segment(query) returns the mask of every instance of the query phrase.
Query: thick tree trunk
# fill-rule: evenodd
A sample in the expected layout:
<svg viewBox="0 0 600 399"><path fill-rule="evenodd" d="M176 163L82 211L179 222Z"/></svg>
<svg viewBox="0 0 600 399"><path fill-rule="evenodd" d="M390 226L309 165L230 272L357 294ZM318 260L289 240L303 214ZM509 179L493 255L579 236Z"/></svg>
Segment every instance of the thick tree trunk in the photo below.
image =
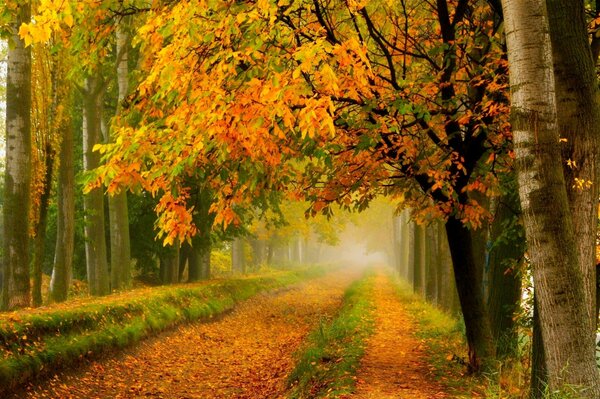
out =
<svg viewBox="0 0 600 399"><path fill-rule="evenodd" d="M471 231L459 220L450 216L445 225L452 259L457 290L465 323L469 357L469 367L471 372L477 372L490 368L495 357L495 349L487 310L483 299L481 279L481 271L474 258Z"/></svg>
<svg viewBox="0 0 600 399"><path fill-rule="evenodd" d="M544 0L505 0L503 4L510 69L512 111L511 111L520 197L531 262L550 389L559 390L569 386L581 386L587 388L579 394L591 398L600 398L600 376L595 362L593 342L590 338L591 328L589 302L585 293L578 252L564 179L557 121L553 67L546 9Z"/></svg>
<svg viewBox="0 0 600 399"><path fill-rule="evenodd" d="M131 261L130 246L129 223L127 199L127 191L122 191L108 198L109 207L110 241L111 290L126 288L131 285ZM125 21L121 21L117 28L116 39L117 61L118 98L119 106L128 93L128 35L124 28Z"/></svg>
<svg viewBox="0 0 600 399"><path fill-rule="evenodd" d="M101 188L97 188L84 195L85 223L85 244L87 276L90 293L94 295L105 295L110 292L105 231L104 198ZM84 127L83 131L84 137L83 143L84 157L84 170L88 171L97 168L100 164L100 154L92 151L95 144L101 143L102 84L98 77L88 77L86 84L86 89L84 95Z"/></svg>
<svg viewBox="0 0 600 399"><path fill-rule="evenodd" d="M20 2L16 11L17 18L11 26L12 34L12 44L9 48L8 53L6 120L6 168L4 178L4 258L2 307L7 309L30 306L29 239L29 223L28 216L30 201L31 159L31 123L30 119L31 99L31 48L25 47L17 32L21 24L30 21L31 6L29 2Z"/></svg>
<svg viewBox="0 0 600 399"><path fill-rule="evenodd" d="M595 277L596 237L598 202L598 178L597 173L598 155L598 128L600 124L600 113L598 83L595 65L588 39L584 4L583 0L547 0L554 70L559 134L567 140L562 145L563 166L574 231L579 258L579 266L583 276L585 294L592 327L596 324L595 312L596 292ZM588 339L595 340L595 335L591 330Z"/></svg>

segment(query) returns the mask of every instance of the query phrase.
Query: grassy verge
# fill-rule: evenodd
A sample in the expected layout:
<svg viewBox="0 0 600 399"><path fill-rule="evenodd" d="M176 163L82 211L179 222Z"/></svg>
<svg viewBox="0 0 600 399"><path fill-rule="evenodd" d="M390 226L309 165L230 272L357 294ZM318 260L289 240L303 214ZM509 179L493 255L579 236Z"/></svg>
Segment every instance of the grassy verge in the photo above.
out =
<svg viewBox="0 0 600 399"><path fill-rule="evenodd" d="M36 376L79 363L83 358L92 357L108 351L129 346L144 338L184 322L209 319L232 309L237 302L244 300L260 292L279 288L325 274L326 269L322 267L311 267L265 275L199 283L189 285L140 289L99 298L70 302L41 309L0 314L0 394L8 391Z"/></svg>
<svg viewBox="0 0 600 399"><path fill-rule="evenodd" d="M290 387L289 398L318 398L326 396L335 397L339 395L351 393L355 386L355 374L364 351L366 338L373 333L373 312L372 293L374 285L374 276L369 273L365 277L351 285L345 293L342 306L336 317L330 321L322 321L317 329L310 334L303 348L297 353L298 361L288 380Z"/></svg>

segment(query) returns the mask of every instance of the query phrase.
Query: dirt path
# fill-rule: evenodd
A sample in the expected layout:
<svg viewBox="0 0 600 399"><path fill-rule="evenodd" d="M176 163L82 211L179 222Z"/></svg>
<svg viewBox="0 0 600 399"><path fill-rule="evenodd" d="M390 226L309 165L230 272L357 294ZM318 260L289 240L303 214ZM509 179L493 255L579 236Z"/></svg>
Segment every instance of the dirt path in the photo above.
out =
<svg viewBox="0 0 600 399"><path fill-rule="evenodd" d="M283 398L286 377L293 367L292 355L311 328L318 323L321 317L332 315L341 302L344 290L358 275L355 271L325 276L276 293L261 294L239 305L232 313L213 323L201 323L185 326L146 342L118 357L92 363L76 373L64 373L18 394L18 399L33 398L88 398L176 398L180 399L205 398Z"/></svg>
<svg viewBox="0 0 600 399"><path fill-rule="evenodd" d="M357 399L390 399L394 398L419 399L450 398L444 392L442 386L437 384L432 376L426 361L427 356L423 344L414 336L415 322L402 306L395 293L394 288L385 274L379 273L376 280L375 295L375 332L368 341L364 356L362 360L357 378L357 392L350 397Z"/></svg>

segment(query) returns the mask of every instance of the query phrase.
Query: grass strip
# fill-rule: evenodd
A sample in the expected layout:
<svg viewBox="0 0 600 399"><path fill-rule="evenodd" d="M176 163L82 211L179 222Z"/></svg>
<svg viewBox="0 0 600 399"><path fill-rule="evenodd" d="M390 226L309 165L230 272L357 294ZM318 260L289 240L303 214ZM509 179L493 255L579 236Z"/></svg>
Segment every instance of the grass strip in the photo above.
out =
<svg viewBox="0 0 600 399"><path fill-rule="evenodd" d="M374 305L372 301L374 285L374 273L368 272L363 278L353 283L345 292L342 306L334 319L327 322L322 320L318 328L309 335L302 349L298 351L296 355L298 359L296 366L288 378L289 387L288 398L308 398L335 397L339 395L352 393L356 384L355 375L364 352L367 338L374 332Z"/></svg>
<svg viewBox="0 0 600 399"><path fill-rule="evenodd" d="M29 313L25 311L3 314L0 318L0 394L7 392L37 376L79 363L82 359L93 357L112 350L127 347L147 337L182 323L210 319L232 309L237 303L261 292L280 288L312 278L324 275L328 269L316 266L306 268L272 273L265 275L166 287L147 288L109 296L62 304Z"/></svg>

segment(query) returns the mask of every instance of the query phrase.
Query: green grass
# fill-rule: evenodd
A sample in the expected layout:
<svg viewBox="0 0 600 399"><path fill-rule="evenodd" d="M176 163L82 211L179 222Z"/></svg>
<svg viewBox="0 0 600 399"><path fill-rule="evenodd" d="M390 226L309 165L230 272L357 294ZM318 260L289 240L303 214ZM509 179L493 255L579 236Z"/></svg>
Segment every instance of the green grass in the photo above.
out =
<svg viewBox="0 0 600 399"><path fill-rule="evenodd" d="M355 385L355 375L361 358L364 352L366 338L373 333L373 312L372 293L374 285L374 276L370 273L350 286L345 293L342 306L335 319L328 321L322 319L317 329L310 334L304 346L296 355L298 360L295 368L289 377L288 382L290 386L289 398L318 398L328 396L332 397L353 392Z"/></svg>
<svg viewBox="0 0 600 399"><path fill-rule="evenodd" d="M27 310L0 315L0 393L8 391L43 373L72 366L84 359L131 345L147 337L182 323L200 320L208 320L233 308L237 302L244 300L260 292L279 288L325 274L327 269L323 267L310 267L301 269L271 273L264 275L184 285L141 289L99 298L69 302L44 309Z"/></svg>

